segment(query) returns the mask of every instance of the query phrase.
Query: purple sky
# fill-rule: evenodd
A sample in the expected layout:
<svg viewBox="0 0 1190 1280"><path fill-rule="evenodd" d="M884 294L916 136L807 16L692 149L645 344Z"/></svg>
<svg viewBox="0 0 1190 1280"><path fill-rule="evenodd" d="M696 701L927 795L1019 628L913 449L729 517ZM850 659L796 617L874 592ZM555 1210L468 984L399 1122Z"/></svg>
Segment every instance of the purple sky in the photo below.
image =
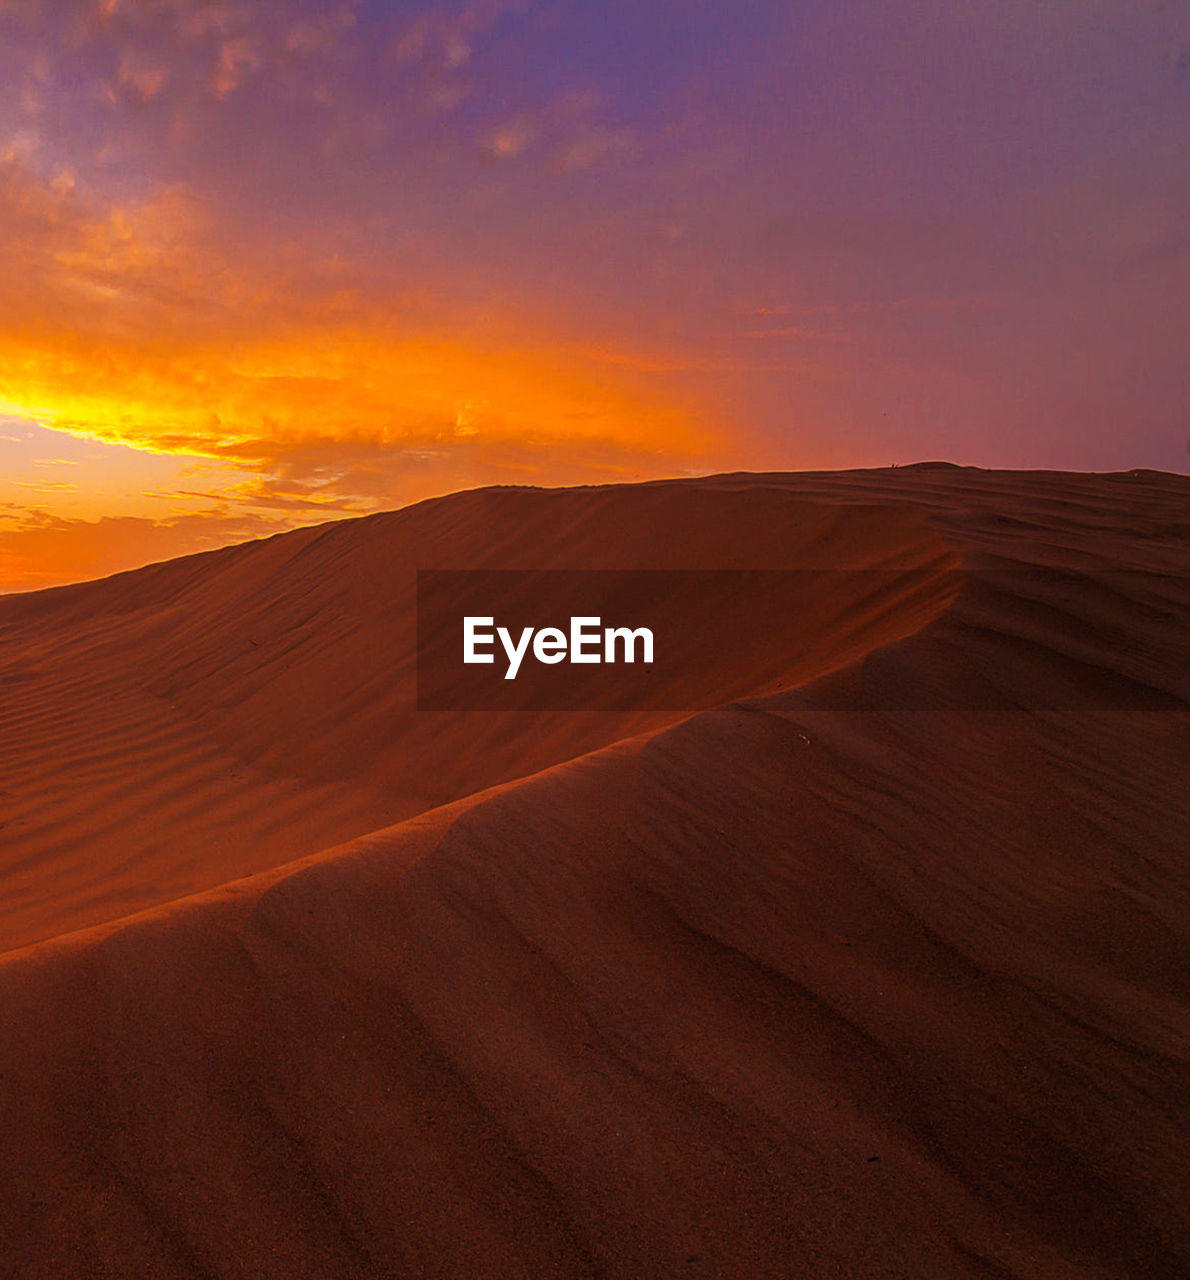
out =
<svg viewBox="0 0 1190 1280"><path fill-rule="evenodd" d="M0 589L79 575L279 527L484 482L568 482L739 468L868 466L938 457L993 467L1190 468L1190 5L1130 0L719 2L296 3L292 0L0 0L0 420ZM80 563L73 550L85 536L99 558Z"/></svg>

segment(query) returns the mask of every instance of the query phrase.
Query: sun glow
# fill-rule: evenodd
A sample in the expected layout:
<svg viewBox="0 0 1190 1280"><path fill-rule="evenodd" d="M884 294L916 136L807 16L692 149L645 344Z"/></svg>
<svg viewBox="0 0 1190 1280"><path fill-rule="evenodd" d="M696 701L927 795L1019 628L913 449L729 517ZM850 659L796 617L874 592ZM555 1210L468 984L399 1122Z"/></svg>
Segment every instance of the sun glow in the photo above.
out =
<svg viewBox="0 0 1190 1280"><path fill-rule="evenodd" d="M564 450L594 445L632 455L698 452L711 438L685 411L601 376L576 353L473 347L453 340L350 331L294 332L254 343L165 345L146 341L102 344L65 333L39 343L7 335L0 343L0 379L6 389L0 412L32 418L62 431L150 451L263 460L313 440L379 444L396 448L422 448L459 439L556 445Z"/></svg>

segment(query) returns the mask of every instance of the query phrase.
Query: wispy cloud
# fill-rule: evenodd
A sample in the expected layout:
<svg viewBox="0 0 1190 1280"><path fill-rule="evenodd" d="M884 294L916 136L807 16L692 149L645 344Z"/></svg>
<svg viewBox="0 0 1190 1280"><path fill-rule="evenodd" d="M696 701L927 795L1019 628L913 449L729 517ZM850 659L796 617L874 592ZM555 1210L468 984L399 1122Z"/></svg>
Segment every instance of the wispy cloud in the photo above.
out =
<svg viewBox="0 0 1190 1280"><path fill-rule="evenodd" d="M31 508L21 512L10 512L11 519L0 525L0 592L31 590L63 583L98 578L124 569L273 533L289 526L289 522L251 514L232 514L216 511L184 515L161 521L114 516L92 521L65 519L45 510Z"/></svg>
<svg viewBox="0 0 1190 1280"><path fill-rule="evenodd" d="M392 42L393 57L398 64L432 62L448 70L457 70L470 61L475 46L501 18L508 14L523 12L529 7L525 0L488 0L483 3L470 3L457 10L442 6L425 9L402 26Z"/></svg>

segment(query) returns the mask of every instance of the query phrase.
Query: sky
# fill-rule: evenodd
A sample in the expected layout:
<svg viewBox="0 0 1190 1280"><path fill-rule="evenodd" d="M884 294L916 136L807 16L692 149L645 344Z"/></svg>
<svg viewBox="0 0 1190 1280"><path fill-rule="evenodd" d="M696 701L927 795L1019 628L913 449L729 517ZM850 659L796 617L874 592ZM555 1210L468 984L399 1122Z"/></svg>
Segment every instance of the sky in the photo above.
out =
<svg viewBox="0 0 1190 1280"><path fill-rule="evenodd" d="M0 592L45 586L481 484L597 483L729 470L863 467L941 458L979 466L1190 470L1190 2L1179 0L492 0L445 4L358 0L0 0Z"/></svg>

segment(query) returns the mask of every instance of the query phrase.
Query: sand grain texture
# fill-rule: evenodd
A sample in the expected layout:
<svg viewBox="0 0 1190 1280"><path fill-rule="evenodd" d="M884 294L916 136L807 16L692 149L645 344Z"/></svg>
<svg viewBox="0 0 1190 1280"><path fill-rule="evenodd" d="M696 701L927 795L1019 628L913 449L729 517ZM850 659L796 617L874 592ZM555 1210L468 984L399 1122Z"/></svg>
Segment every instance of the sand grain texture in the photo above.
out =
<svg viewBox="0 0 1190 1280"><path fill-rule="evenodd" d="M0 856L7 952L0 960L0 1273L17 1277L1183 1277L1190 1272L1189 671L1190 481L1156 474L1088 477L931 467L866 473L748 476L569 492L484 491L176 562L86 586L0 600ZM901 585L878 599L814 602L819 647L722 663L722 703L697 715L550 717L532 729L412 710L406 638L416 566L597 567L881 566Z"/></svg>

